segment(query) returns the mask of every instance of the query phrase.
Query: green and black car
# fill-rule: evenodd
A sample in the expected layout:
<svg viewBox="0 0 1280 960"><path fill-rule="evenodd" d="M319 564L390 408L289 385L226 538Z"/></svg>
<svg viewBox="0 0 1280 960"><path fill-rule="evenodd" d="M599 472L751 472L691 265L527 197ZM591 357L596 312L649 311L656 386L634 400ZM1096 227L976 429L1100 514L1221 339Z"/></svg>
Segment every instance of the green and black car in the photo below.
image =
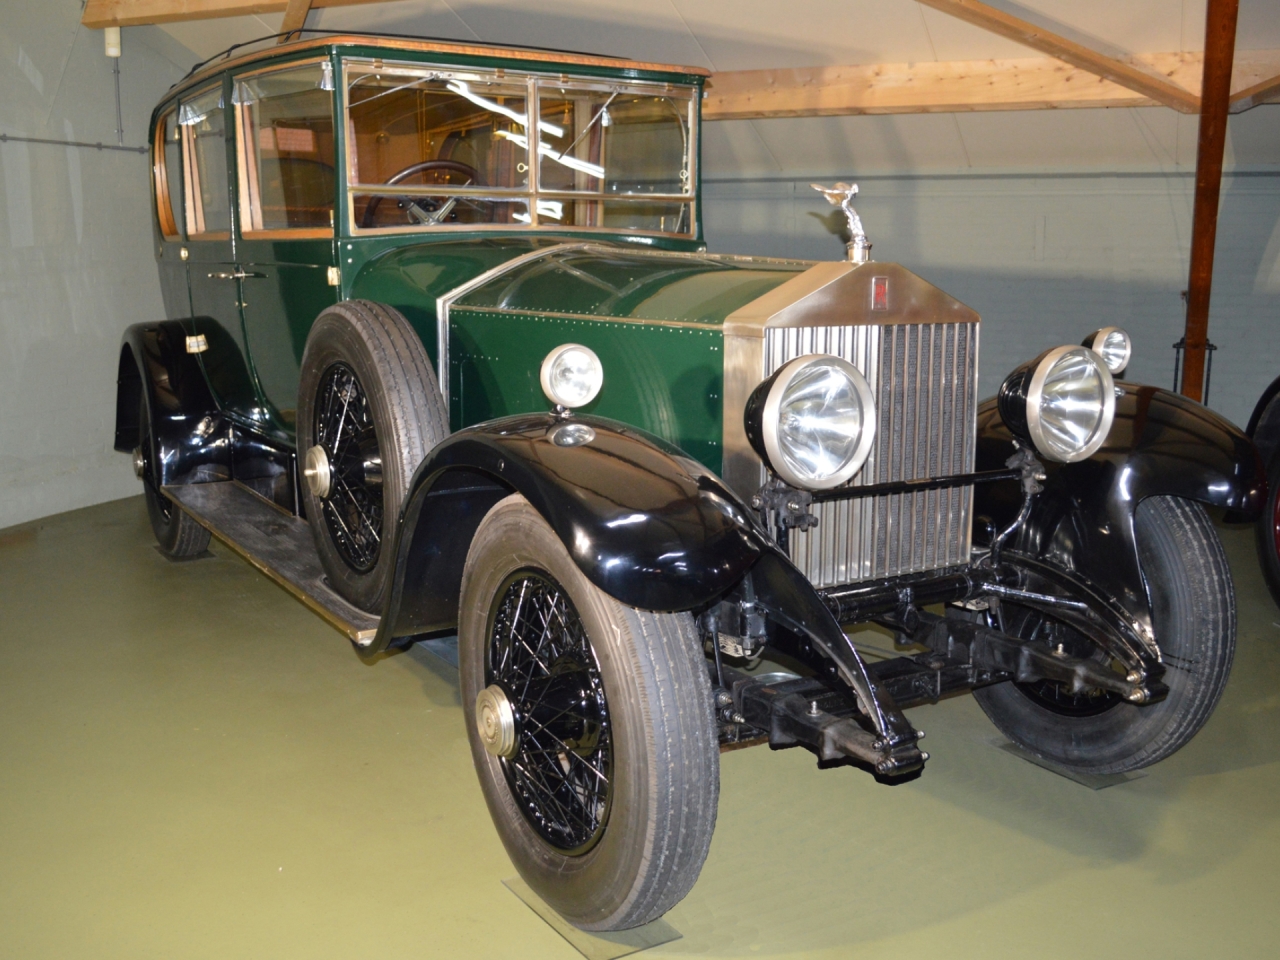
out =
<svg viewBox="0 0 1280 960"><path fill-rule="evenodd" d="M1009 374L997 399L978 402L979 315L899 265L873 262L844 184L827 193L850 214L849 260L816 263L707 254L698 194L701 70L557 52L356 36L320 36L207 63L173 89L152 117L155 245L168 318L129 328L120 353L115 447L132 453L159 545L172 557L200 555L214 533L344 632L362 658L454 634L473 757L494 822L522 877L555 909L584 930L629 928L660 916L691 888L705 859L717 811L719 747L751 740L800 745L889 779L918 775L928 758L903 709L971 689L998 728L1023 748L1072 773L1116 773L1151 764L1185 745L1211 714L1229 675L1235 637L1234 587L1206 507L1252 519L1266 494L1253 444L1225 420L1167 391L1119 381L1131 348L1124 332L1110 327L1036 357ZM844 630L871 621L893 630L902 656L867 663Z"/></svg>

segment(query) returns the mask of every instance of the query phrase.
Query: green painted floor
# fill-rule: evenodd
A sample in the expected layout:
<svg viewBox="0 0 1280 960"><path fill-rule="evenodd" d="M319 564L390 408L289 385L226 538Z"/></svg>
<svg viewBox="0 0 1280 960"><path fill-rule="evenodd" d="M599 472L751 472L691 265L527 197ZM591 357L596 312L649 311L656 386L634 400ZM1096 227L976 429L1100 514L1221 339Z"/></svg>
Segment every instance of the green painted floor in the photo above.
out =
<svg viewBox="0 0 1280 960"><path fill-rule="evenodd" d="M491 826L470 766L453 669L419 648L366 667L345 639L215 541L213 558L175 565L153 549L141 497L57 516L0 532L0 958L273 958L562 958L579 955L501 884L514 873ZM820 771L808 751L760 747L723 754L720 818L709 860L692 894L666 917L684 937L640 956L930 958L1275 957L1280 949L1280 618L1259 581L1248 530L1224 530L1241 597L1238 659L1224 702L1196 741L1140 779L1095 792L993 747L994 731L969 697L911 711L933 757L922 779L891 788L851 769Z"/></svg>

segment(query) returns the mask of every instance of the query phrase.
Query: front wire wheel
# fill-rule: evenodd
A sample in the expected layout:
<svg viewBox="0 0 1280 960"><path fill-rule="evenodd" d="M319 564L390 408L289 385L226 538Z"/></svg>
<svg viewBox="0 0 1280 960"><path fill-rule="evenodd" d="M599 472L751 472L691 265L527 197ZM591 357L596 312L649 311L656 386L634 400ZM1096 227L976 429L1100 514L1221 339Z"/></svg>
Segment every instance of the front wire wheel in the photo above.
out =
<svg viewBox="0 0 1280 960"><path fill-rule="evenodd" d="M582 622L563 587L539 571L525 569L514 574L500 590L487 654L486 687L499 686L511 705L518 738L512 756L499 758L508 784L526 819L549 845L569 856L585 853L599 840L608 818L612 756L607 704L600 670Z"/></svg>
<svg viewBox="0 0 1280 960"><path fill-rule="evenodd" d="M1233 658L1236 629L1234 588L1223 547L1202 505L1173 497L1153 497L1140 502L1135 520L1139 557L1150 595L1154 633L1163 657L1168 696L1157 703L1139 706L1093 690L1075 695L1048 681L1029 684L1006 682L974 690L974 697L1000 731L1023 748L1063 768L1077 773L1106 774L1133 771L1164 759L1186 744L1208 719L1225 689ZM1015 637L1043 639L1073 656L1107 660L1087 638L1071 629L1023 608L1008 607L1004 627Z"/></svg>
<svg viewBox="0 0 1280 960"><path fill-rule="evenodd" d="M464 709L474 762L494 824L519 874L537 894L576 927L598 931L626 929L657 919L687 894L702 869L714 827L719 788L718 741L708 671L691 615L639 611L611 599L586 579L551 528L525 499L515 494L498 503L483 520L470 547L463 576L459 616L459 661Z"/></svg>

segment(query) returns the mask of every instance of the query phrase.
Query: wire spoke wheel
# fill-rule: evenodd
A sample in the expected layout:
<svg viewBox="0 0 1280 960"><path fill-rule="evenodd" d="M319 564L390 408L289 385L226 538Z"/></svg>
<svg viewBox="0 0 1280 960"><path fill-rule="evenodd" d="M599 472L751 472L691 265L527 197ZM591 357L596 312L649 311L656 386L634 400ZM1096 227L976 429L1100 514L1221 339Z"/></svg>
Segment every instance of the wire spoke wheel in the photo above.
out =
<svg viewBox="0 0 1280 960"><path fill-rule="evenodd" d="M145 402L139 401L139 445L134 454L140 463L139 478L143 484L148 517L159 547L166 556L176 559L196 557L204 553L210 543L210 533L174 504L161 490L159 472L155 458L155 450L149 411Z"/></svg>
<svg viewBox="0 0 1280 960"><path fill-rule="evenodd" d="M375 567L380 552L384 511L383 505L381 456L368 398L353 370L344 363L335 363L323 373L316 404L315 439L328 455L334 491L323 503L323 514L330 536L341 555L354 570L365 572Z"/></svg>
<svg viewBox="0 0 1280 960"><path fill-rule="evenodd" d="M678 902L694 883L709 848L718 797L718 741L708 669L693 617L687 613L661 613L630 608L605 594L587 579L550 525L525 498L515 494L498 501L479 524L468 552L459 599L459 678L472 754L494 825L518 873L541 899L581 930L621 930L651 921Z"/></svg>
<svg viewBox="0 0 1280 960"><path fill-rule="evenodd" d="M395 572L394 536L398 519L409 496L414 473L431 449L449 434L447 412L422 340L407 319L392 307L365 299L338 302L322 311L311 328L301 364L298 401L298 454L313 464L307 482L300 484L301 500L329 586L345 600L363 611L381 613Z"/></svg>
<svg viewBox="0 0 1280 960"><path fill-rule="evenodd" d="M1074 695L1057 683L1042 681L1033 683L1005 682L975 689L974 698L999 729L1015 743L1065 769L1088 774L1113 774L1139 769L1163 759L1186 744L1208 720L1225 687L1233 658L1236 627L1234 591L1227 559L1212 523L1201 504L1161 495L1143 500L1138 506L1135 519L1136 550L1148 587L1153 631L1165 667L1162 679L1170 688L1164 700L1138 706L1099 691L1086 690ZM1004 605L1003 629L1014 637L1042 640L1069 655L1116 666L1087 636L1054 620L1013 605Z"/></svg>
<svg viewBox="0 0 1280 960"><path fill-rule="evenodd" d="M612 753L607 704L601 674L580 617L562 587L544 573L525 569L512 576L497 597L488 655L487 682L501 686L510 700L520 735L516 755L501 760L505 776L529 824L554 848L571 856L585 853L601 838L609 811Z"/></svg>

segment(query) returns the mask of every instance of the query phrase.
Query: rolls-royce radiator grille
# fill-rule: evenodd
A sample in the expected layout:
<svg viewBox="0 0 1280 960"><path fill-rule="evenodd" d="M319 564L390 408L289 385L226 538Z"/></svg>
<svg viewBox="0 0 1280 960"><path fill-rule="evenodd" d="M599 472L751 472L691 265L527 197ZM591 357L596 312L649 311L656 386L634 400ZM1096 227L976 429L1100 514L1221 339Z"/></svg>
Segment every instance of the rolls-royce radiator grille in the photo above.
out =
<svg viewBox="0 0 1280 960"><path fill-rule="evenodd" d="M856 486L971 472L975 454L978 329L977 323L834 326L766 329L765 348L766 377L794 357L815 353L833 354L848 360L865 375L876 399L878 418L876 439L869 460L850 485ZM790 549L792 560L818 588L964 563L970 552L972 486L964 486L847 500L813 505L820 524L808 531L791 530Z"/></svg>

